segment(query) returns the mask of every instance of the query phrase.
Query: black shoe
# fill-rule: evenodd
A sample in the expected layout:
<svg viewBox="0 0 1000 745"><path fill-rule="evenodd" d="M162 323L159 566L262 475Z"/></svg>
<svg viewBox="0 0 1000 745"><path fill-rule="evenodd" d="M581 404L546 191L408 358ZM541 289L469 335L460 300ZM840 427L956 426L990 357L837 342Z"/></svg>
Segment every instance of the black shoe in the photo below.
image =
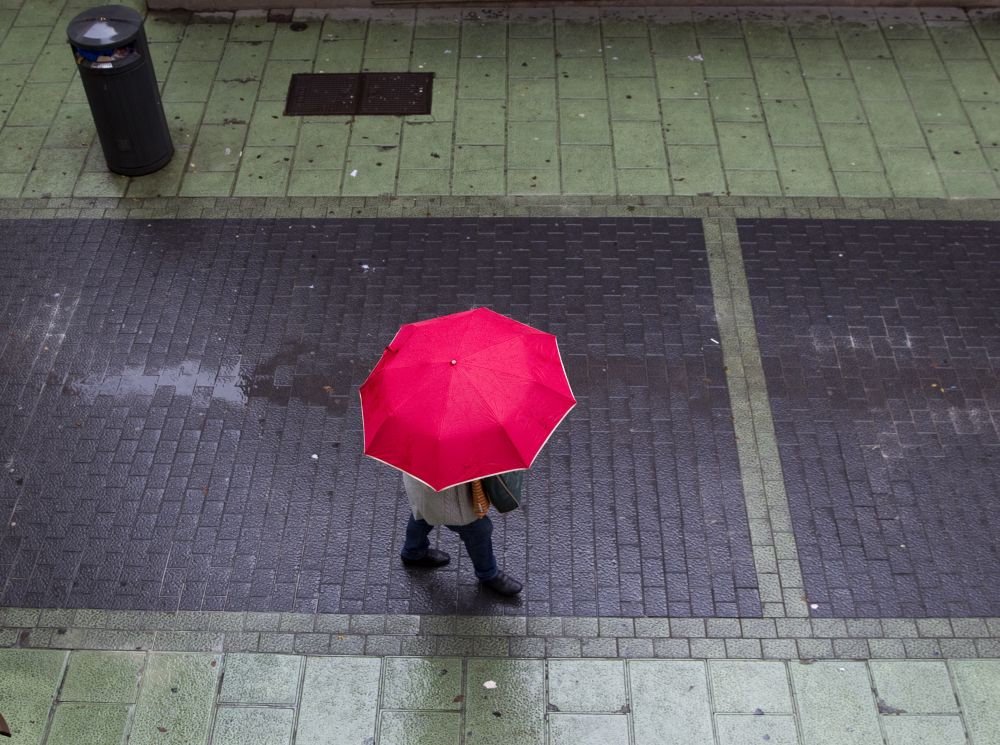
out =
<svg viewBox="0 0 1000 745"><path fill-rule="evenodd" d="M401 557L403 563L407 566L413 567L436 568L446 565L450 562L450 555L446 552L431 548L427 550L426 554L420 559L408 559Z"/></svg>
<svg viewBox="0 0 1000 745"><path fill-rule="evenodd" d="M482 581L483 585L499 594L507 596L512 596L520 593L523 588L523 584L501 571L496 576L489 580Z"/></svg>

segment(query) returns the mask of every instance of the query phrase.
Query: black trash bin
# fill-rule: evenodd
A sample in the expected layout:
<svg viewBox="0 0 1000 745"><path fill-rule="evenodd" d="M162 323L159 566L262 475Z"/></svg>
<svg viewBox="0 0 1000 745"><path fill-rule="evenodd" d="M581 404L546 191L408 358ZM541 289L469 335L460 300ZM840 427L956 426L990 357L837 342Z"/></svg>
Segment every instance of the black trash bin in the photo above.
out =
<svg viewBox="0 0 1000 745"><path fill-rule="evenodd" d="M128 6L111 5L92 8L77 15L69 24L67 33L89 103L108 167L113 172L129 176L145 175L160 169L170 161L174 151L140 14Z"/></svg>

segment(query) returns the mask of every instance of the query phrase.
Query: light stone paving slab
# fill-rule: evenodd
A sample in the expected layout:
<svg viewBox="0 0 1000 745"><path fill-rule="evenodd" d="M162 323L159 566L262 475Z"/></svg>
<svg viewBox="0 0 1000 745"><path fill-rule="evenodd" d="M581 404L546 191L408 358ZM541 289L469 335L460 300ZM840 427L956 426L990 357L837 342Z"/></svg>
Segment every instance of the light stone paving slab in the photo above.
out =
<svg viewBox="0 0 1000 745"><path fill-rule="evenodd" d="M548 664L548 700L551 710L565 712L622 712L628 708L625 677L625 663L621 661L601 660L551 660Z"/></svg>
<svg viewBox="0 0 1000 745"><path fill-rule="evenodd" d="M227 654L226 659L225 673L219 697L220 702L248 704L296 704L302 658L296 656L264 654Z"/></svg>
<svg viewBox="0 0 1000 745"><path fill-rule="evenodd" d="M186 745L204 740L208 734L221 659L220 655L179 653L151 653L147 660L144 678L134 712L129 741L131 745Z"/></svg>
<svg viewBox="0 0 1000 745"><path fill-rule="evenodd" d="M1000 664L1000 660L962 660L949 662L965 723L972 741L973 745L1000 745Z"/></svg>
<svg viewBox="0 0 1000 745"><path fill-rule="evenodd" d="M746 662L713 660L708 663L715 711L721 712L749 714L792 714L793 708L787 674L784 663L772 662Z"/></svg>
<svg viewBox="0 0 1000 745"><path fill-rule="evenodd" d="M116 745L125 741L130 711L128 706L116 704L76 703L59 703L55 709L46 740L46 745Z"/></svg>
<svg viewBox="0 0 1000 745"><path fill-rule="evenodd" d="M239 707L222 706L217 710L212 739L213 745L288 745L291 741L294 717L294 710L289 708Z"/></svg>
<svg viewBox="0 0 1000 745"><path fill-rule="evenodd" d="M77 651L70 654L66 673L59 695L61 701L116 703L135 703L140 679L146 656L142 653Z"/></svg>
<svg viewBox="0 0 1000 745"><path fill-rule="evenodd" d="M824 661L807 664L791 662L790 669L798 716L803 740L810 745L881 745L882 738L867 668L863 662Z"/></svg>
<svg viewBox="0 0 1000 745"><path fill-rule="evenodd" d="M659 745L665 742L683 742L687 745L712 745L714 741L711 710L705 664L701 662L673 662L629 661L628 666L632 699L632 711L635 745Z"/></svg>
<svg viewBox="0 0 1000 745"><path fill-rule="evenodd" d="M874 660L869 663L880 707L901 710L908 714L941 714L958 712L958 705L952 687L947 667L943 661L907 661L904 665L897 661Z"/></svg>
<svg viewBox="0 0 1000 745"><path fill-rule="evenodd" d="M766 715L762 716L746 715L718 714L715 719L718 741L718 745L758 745L763 742L769 745L799 745L799 741L794 718L790 716L778 716Z"/></svg>
<svg viewBox="0 0 1000 745"><path fill-rule="evenodd" d="M628 718L621 715L587 714L550 714L548 724L550 745L629 745Z"/></svg>
<svg viewBox="0 0 1000 745"><path fill-rule="evenodd" d="M388 709L431 710L460 710L463 687L462 678L463 663L460 657L395 657L386 659L382 687L382 707Z"/></svg>
<svg viewBox="0 0 1000 745"><path fill-rule="evenodd" d="M889 716L881 718L888 745L967 745L968 741L961 719L957 716ZM974 740L974 745L978 745L978 740Z"/></svg>
<svg viewBox="0 0 1000 745"><path fill-rule="evenodd" d="M2 650L0 654L0 701L4 707L1 712L6 719L16 742L26 745L41 745L49 712L62 676L67 654L63 652L32 650Z"/></svg>
<svg viewBox="0 0 1000 745"><path fill-rule="evenodd" d="M508 745L515 742L526 745L545 742L544 666L542 661L529 660L471 659L467 662L465 703L466 707L465 731L467 745ZM483 685L493 682L495 688Z"/></svg>
<svg viewBox="0 0 1000 745"><path fill-rule="evenodd" d="M330 732L335 732L346 742L363 743L366 738L374 737L377 717L381 662L380 658L342 657L310 657L306 662L296 739L297 745L318 745L328 743Z"/></svg>
<svg viewBox="0 0 1000 745"><path fill-rule="evenodd" d="M459 745L461 741L461 715L457 712L403 711L384 711L381 715L378 745Z"/></svg>

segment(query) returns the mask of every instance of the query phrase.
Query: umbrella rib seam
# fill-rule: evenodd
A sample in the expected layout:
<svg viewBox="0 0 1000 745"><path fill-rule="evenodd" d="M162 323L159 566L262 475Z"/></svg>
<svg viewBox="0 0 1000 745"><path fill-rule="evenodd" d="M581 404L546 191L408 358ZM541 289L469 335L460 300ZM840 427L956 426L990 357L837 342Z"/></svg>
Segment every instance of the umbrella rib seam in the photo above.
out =
<svg viewBox="0 0 1000 745"><path fill-rule="evenodd" d="M535 330L533 334L531 331L523 331L486 346L477 349L468 356L463 358L464 363L472 360L486 352L499 346L517 341L524 337L548 333Z"/></svg>
<svg viewBox="0 0 1000 745"><path fill-rule="evenodd" d="M501 418L496 410L490 404L489 400L483 392L475 378L469 376L468 380L470 384L475 390L483 404L491 413L500 431L508 442L514 452L522 462L530 461L511 438L509 433L502 423Z"/></svg>
<svg viewBox="0 0 1000 745"><path fill-rule="evenodd" d="M575 403L575 399L572 395L568 395L565 391L561 391L542 381L528 377L521 376L508 369L501 369L485 364L478 364L474 363L466 363L465 367L475 367L488 370L499 376L505 377L539 386L561 397L569 399Z"/></svg>

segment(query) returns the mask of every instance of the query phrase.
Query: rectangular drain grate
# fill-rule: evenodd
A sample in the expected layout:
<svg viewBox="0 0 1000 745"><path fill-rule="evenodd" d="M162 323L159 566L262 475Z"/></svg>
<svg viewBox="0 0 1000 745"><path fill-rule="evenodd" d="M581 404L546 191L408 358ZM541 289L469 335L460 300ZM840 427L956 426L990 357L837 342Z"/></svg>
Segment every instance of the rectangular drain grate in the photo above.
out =
<svg viewBox="0 0 1000 745"><path fill-rule="evenodd" d="M358 74L326 73L300 73L292 75L284 112L286 116L343 115L391 115L430 114L431 106L433 73L362 73Z"/></svg>
<svg viewBox="0 0 1000 745"><path fill-rule="evenodd" d="M292 75L291 81L286 101L285 115L289 116L355 114L359 98L360 80L358 74L319 74L301 73Z"/></svg>

